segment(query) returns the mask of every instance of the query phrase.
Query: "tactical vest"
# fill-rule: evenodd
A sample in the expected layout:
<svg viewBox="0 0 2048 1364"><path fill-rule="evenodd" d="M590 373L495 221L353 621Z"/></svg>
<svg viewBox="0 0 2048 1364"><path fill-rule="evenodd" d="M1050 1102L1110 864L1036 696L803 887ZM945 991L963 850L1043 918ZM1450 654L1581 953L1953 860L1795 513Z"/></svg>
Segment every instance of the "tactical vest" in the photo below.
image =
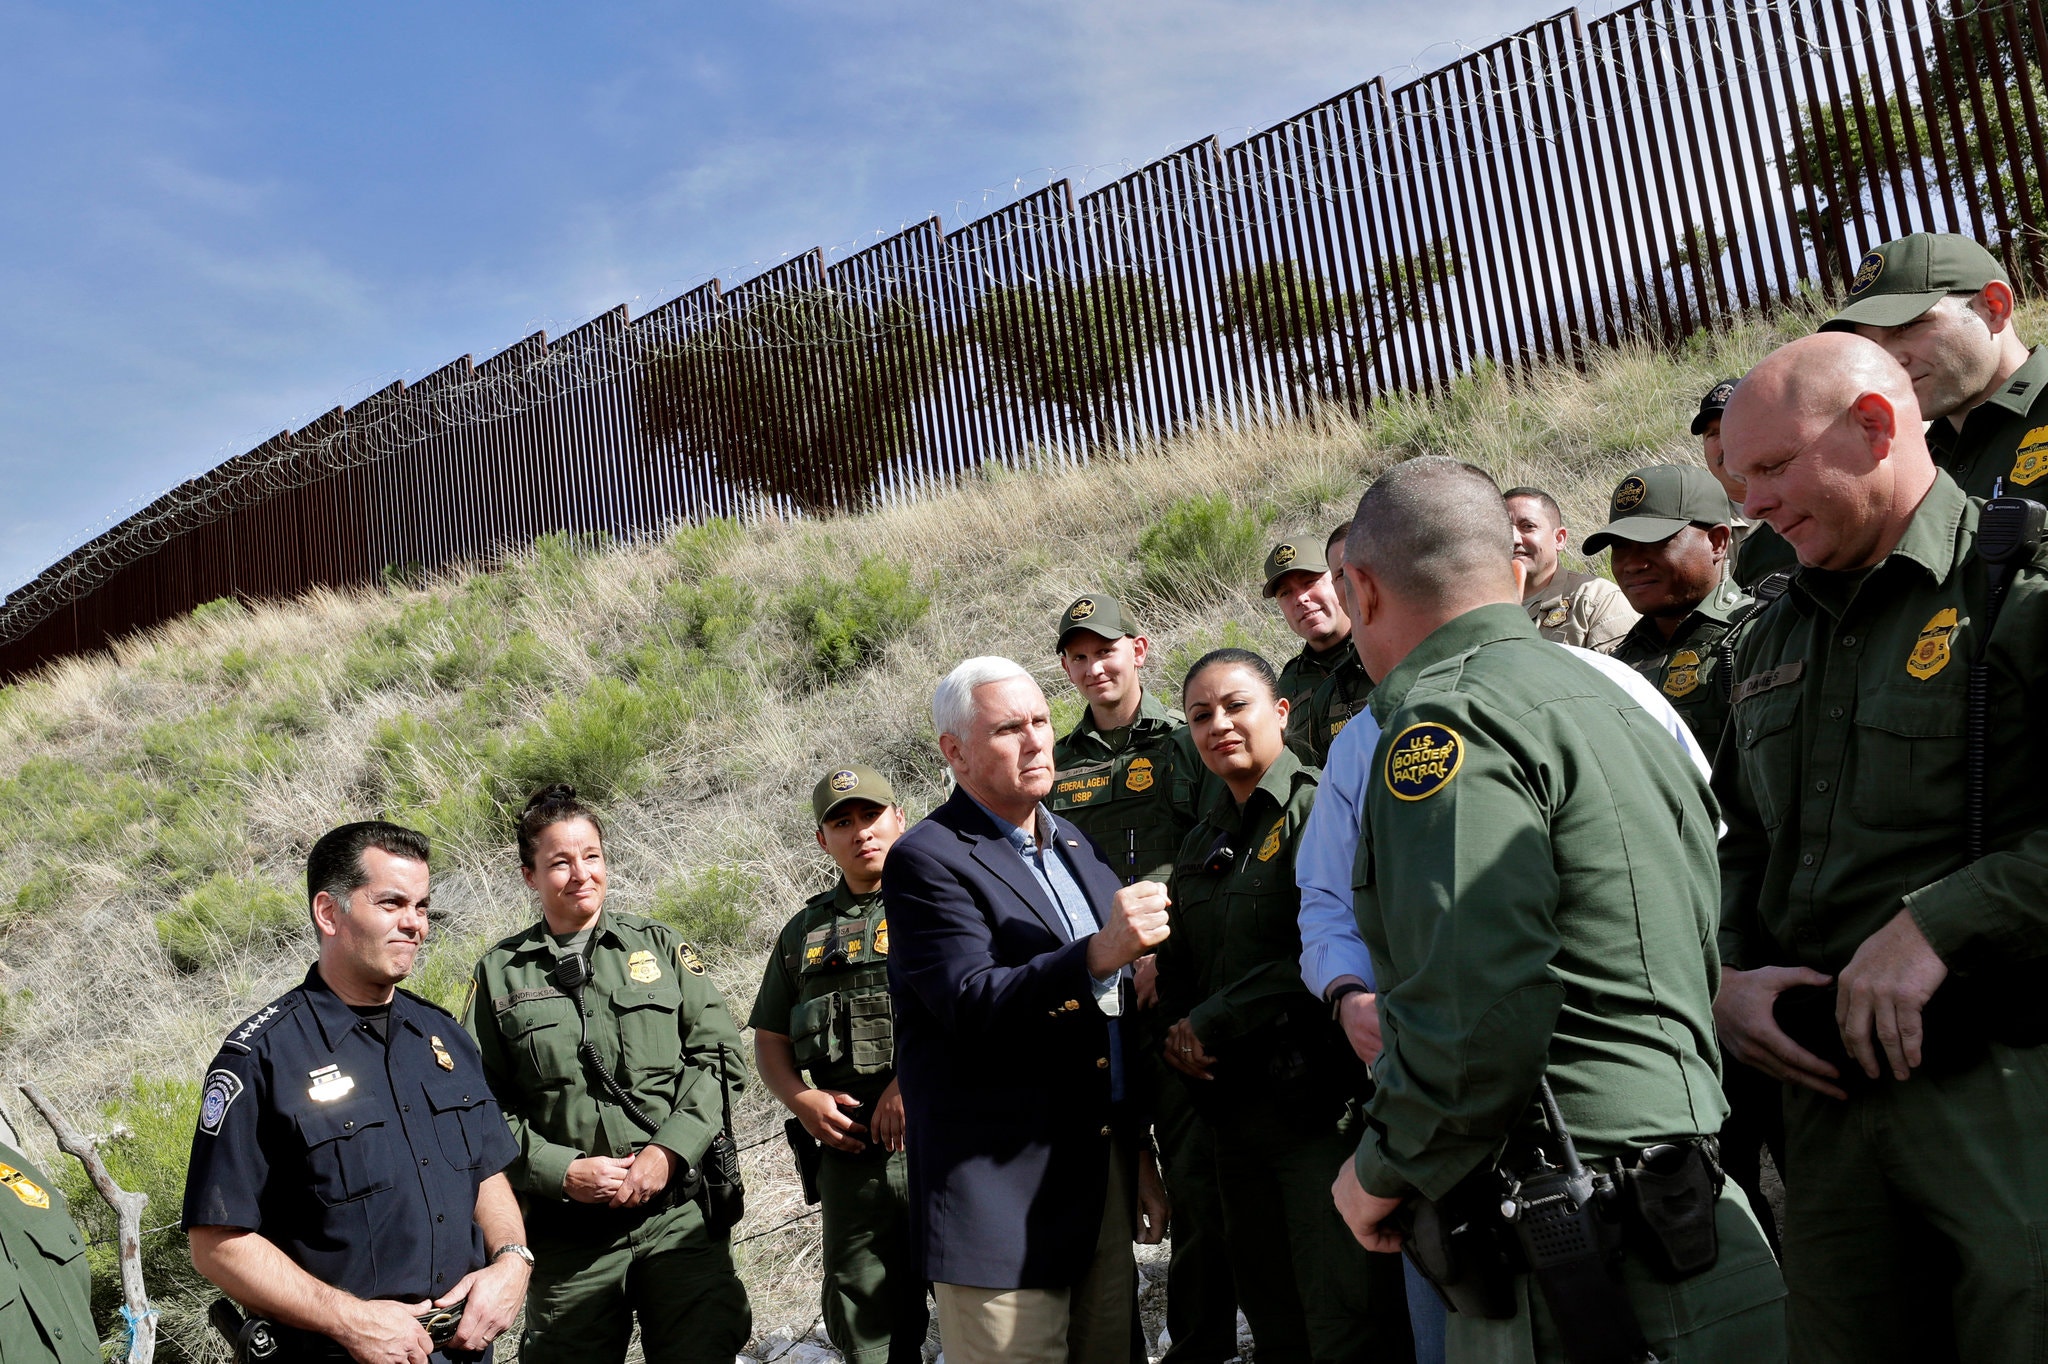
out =
<svg viewBox="0 0 2048 1364"><path fill-rule="evenodd" d="M890 1075L893 1065L893 1018L887 978L888 933L886 911L878 896L865 917L841 917L834 908L834 892L826 892L808 903L802 934L784 960L799 989L789 1024L795 1062L821 1088L855 1088L861 1081Z"/></svg>
<svg viewBox="0 0 2048 1364"><path fill-rule="evenodd" d="M1148 727L1151 731L1135 735L1123 751L1107 758L1060 765L1046 806L1090 835L1121 880L1165 879L1185 831L1174 811L1174 729Z"/></svg>

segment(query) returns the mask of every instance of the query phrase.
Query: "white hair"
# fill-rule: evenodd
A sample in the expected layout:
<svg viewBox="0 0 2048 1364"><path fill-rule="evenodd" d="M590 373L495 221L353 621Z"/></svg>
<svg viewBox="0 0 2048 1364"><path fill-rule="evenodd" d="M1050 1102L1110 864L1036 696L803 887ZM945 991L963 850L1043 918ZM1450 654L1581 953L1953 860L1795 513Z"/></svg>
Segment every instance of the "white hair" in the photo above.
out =
<svg viewBox="0 0 2048 1364"><path fill-rule="evenodd" d="M975 714L974 691L983 685L1031 675L1022 665L1008 658L997 656L982 656L968 659L958 665L940 682L933 695L932 715L937 734L965 738Z"/></svg>

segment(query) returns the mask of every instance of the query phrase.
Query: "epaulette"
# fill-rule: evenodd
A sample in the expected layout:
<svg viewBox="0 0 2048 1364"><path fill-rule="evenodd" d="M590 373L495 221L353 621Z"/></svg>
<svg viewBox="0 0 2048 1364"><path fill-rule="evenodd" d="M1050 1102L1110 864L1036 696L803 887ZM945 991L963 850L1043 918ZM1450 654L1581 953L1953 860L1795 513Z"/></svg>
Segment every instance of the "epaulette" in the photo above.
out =
<svg viewBox="0 0 2048 1364"><path fill-rule="evenodd" d="M253 1041L274 1022L297 1007L303 998L302 990L294 989L250 1016L229 1033L222 1043L223 1049L233 1049L243 1054L253 1054Z"/></svg>

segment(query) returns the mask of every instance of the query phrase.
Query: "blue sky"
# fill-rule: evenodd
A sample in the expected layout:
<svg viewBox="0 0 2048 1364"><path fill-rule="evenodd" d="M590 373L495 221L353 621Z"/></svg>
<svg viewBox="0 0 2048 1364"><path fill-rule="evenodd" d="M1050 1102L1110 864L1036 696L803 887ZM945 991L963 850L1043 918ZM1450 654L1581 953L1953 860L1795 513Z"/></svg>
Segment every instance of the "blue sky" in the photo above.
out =
<svg viewBox="0 0 2048 1364"><path fill-rule="evenodd" d="M1554 3L1504 0L1437 6L1364 0L1006 0L999 2L756 0L747 4L158 4L0 3L0 589L15 586L135 502L324 410L471 352L480 359L536 329L559 333L622 301L638 314L715 274L732 283L810 246L851 249L935 212L949 229L1062 171L1096 183L1210 132L1233 140L1379 73L1441 65L1460 50L1554 12Z"/></svg>

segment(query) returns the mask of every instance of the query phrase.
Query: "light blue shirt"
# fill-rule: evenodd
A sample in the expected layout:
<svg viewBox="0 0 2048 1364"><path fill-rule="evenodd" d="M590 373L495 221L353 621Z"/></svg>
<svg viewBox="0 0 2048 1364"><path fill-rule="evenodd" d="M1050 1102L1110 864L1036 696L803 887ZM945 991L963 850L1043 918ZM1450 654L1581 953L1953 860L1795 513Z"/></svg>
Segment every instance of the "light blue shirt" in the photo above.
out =
<svg viewBox="0 0 2048 1364"><path fill-rule="evenodd" d="M1362 710L1351 718L1332 743L1295 861L1300 900L1298 919L1302 948L1300 966L1304 985L1320 999L1337 978L1352 974L1377 989L1371 958L1357 927L1352 904L1353 871L1361 827L1364 792L1381 732L1371 710ZM1711 761L1669 702L1636 671L1608 656L1558 644L1618 684L1631 699L1674 734L1703 775L1710 773Z"/></svg>
<svg viewBox="0 0 2048 1364"><path fill-rule="evenodd" d="M1066 925L1070 942L1092 936L1100 927L1092 907L1071 866L1067 853L1054 833L1053 817L1041 803L1034 811L1035 830L1012 824L970 794L1021 857ZM1120 1102L1124 1096L1123 1061L1118 1034L1121 1005L1120 970L1104 978L1093 978L1094 998L1099 1008L1110 1017L1111 1101ZM1045 856L1045 844L1051 844L1054 856Z"/></svg>

